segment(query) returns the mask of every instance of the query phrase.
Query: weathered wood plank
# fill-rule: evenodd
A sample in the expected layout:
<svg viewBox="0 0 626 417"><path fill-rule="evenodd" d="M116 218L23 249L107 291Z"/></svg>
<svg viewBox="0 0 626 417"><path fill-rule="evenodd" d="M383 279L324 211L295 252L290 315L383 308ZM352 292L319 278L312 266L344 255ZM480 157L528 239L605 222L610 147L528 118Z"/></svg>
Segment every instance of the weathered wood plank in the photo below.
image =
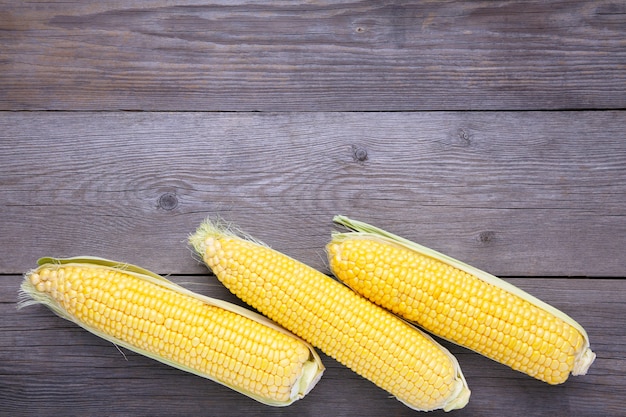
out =
<svg viewBox="0 0 626 417"><path fill-rule="evenodd" d="M19 2L4 0L0 2L0 109L91 110L209 110L213 111L374 110L436 110L604 108L626 108L626 10L623 2L605 1L446 2L290 1L252 2L246 1L109 1Z"/></svg>
<svg viewBox="0 0 626 417"><path fill-rule="evenodd" d="M55 316L42 306L33 306L17 311L14 302L21 276L0 276L0 370L0 414L13 416L129 415L197 415L208 410L210 415L324 415L345 416L416 415L413 411L392 399L384 392L326 356L322 358L328 369L319 385L303 400L283 410L266 407L209 381L181 372L125 350L126 360L114 346ZM458 358L472 391L471 401L465 409L453 412L460 416L501 416L505 409L507 416L622 416L625 405L626 391L625 385L626 363L623 353L626 348L626 305L623 301L626 280L519 278L510 281L570 314L586 328L598 358L586 376L573 377L562 386L550 386L513 371L461 348L443 342ZM211 276L177 276L171 278L197 292L237 302L235 298ZM445 415L437 412L428 415Z"/></svg>
<svg viewBox="0 0 626 417"><path fill-rule="evenodd" d="M623 139L626 112L398 113L312 113L263 114L221 113L18 113L0 113L0 209L1 273L20 273L33 266L37 256L71 256L91 254L143 265L160 273L202 273L206 270L194 260L184 240L207 215L221 215L268 244L325 271L323 246L328 242L332 215L341 213L372 222L502 276L625 276L626 218L626 143Z"/></svg>

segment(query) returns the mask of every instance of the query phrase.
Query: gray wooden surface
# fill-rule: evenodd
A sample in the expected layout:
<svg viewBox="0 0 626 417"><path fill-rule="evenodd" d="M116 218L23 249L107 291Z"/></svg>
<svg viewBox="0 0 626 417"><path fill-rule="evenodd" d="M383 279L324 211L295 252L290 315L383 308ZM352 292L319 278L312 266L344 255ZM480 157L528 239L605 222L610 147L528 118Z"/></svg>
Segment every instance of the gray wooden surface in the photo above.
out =
<svg viewBox="0 0 626 417"><path fill-rule="evenodd" d="M624 39L626 7L622 1L444 1L272 1L252 2L244 0L220 1L191 0L22 2L0 0L2 49L0 53L0 76L5 87L0 109L127 110L297 111L358 110L421 110L611 108L626 108L626 55Z"/></svg>
<svg viewBox="0 0 626 417"><path fill-rule="evenodd" d="M553 388L444 341L460 361L473 393L469 405L454 416L621 416L626 408L626 253L626 4L608 1L534 2L207 2L156 1L0 2L0 364L0 416L138 415L323 415L396 416L417 414L325 355L326 376L305 399L281 409L264 406L220 386L115 347L36 306L16 311L17 292L22 276L42 256L94 255L139 264L203 294L238 302L193 256L185 239L206 216L221 216L275 248L328 273L323 247L331 235L333 214L344 214L376 224L500 276L565 311L586 327L598 358L588 373Z"/></svg>

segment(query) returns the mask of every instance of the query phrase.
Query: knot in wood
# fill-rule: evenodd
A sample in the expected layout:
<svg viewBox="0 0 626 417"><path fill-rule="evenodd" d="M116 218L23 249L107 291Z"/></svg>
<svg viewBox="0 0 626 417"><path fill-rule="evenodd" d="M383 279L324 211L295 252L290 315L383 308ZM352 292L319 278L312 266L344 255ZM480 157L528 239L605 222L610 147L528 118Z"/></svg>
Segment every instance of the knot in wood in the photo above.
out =
<svg viewBox="0 0 626 417"><path fill-rule="evenodd" d="M353 159L358 162L363 162L367 160L368 158L368 153L366 148L362 146L354 145L352 147L353 155Z"/></svg>
<svg viewBox="0 0 626 417"><path fill-rule="evenodd" d="M495 239L495 232L493 231L484 231L479 233L478 240L480 243L487 244L491 242Z"/></svg>
<svg viewBox="0 0 626 417"><path fill-rule="evenodd" d="M463 146L469 146L471 143L471 133L467 130L463 128L459 128L461 129L458 129L458 137L460 140L460 144Z"/></svg>
<svg viewBox="0 0 626 417"><path fill-rule="evenodd" d="M158 200L158 206L162 209L168 211L175 209L178 205L178 200L177 196L173 193L168 192L161 195Z"/></svg>

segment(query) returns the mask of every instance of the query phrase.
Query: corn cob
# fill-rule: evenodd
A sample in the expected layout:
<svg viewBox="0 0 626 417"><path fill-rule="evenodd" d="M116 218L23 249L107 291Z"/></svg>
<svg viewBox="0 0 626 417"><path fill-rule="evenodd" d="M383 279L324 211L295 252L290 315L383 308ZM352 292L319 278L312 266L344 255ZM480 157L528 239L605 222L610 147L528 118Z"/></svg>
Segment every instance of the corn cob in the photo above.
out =
<svg viewBox="0 0 626 417"><path fill-rule="evenodd" d="M501 279L442 254L362 222L355 221L343 216L336 216L334 221L355 231L344 233L334 233L327 249L331 271L342 281L358 293L381 306L443 338L472 350L550 384L564 383L569 375L584 375L596 356L590 349L587 333L579 324L562 312Z"/></svg>
<svg viewBox="0 0 626 417"><path fill-rule="evenodd" d="M39 267L27 273L21 287L20 307L41 302L58 315L75 323L101 338L174 367L215 381L267 405L286 406L306 395L318 381L324 369L319 357L310 345L271 322L267 318L236 305L196 294L144 269L134 266L92 257L64 259L43 258L39 260Z"/></svg>
<svg viewBox="0 0 626 417"><path fill-rule="evenodd" d="M470 393L456 359L450 353L421 331L356 294L344 285L312 268L247 237L240 237L222 225L206 220L190 238L190 242L217 277L229 290L265 315L322 350L327 354L390 393L409 407L420 410L430 410L442 408L446 411L463 407L468 401Z"/></svg>

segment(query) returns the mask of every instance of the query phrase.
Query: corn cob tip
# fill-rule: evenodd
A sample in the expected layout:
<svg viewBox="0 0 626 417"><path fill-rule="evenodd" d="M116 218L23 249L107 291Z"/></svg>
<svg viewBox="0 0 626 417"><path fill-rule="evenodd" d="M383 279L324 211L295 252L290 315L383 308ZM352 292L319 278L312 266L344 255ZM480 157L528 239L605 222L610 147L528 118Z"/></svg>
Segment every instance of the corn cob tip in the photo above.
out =
<svg viewBox="0 0 626 417"><path fill-rule="evenodd" d="M190 235L188 239L189 244L193 247L196 253L202 257L207 255L212 256L215 254L207 254L207 250L213 250L215 239L219 239L225 237L235 237L255 243L259 245L267 247L266 244L245 233L233 224L226 221L220 218L211 219L207 218L199 225L195 232Z"/></svg>
<svg viewBox="0 0 626 417"><path fill-rule="evenodd" d="M194 248L195 252L201 256L205 255L207 247L213 246L212 241L217 235L221 234L225 230L227 230L227 226L220 221L212 221L208 219L202 222L195 232L190 235L188 239L189 244Z"/></svg>
<svg viewBox="0 0 626 417"><path fill-rule="evenodd" d="M596 354L588 347L583 350L581 354L576 358L572 371L572 376L586 375L589 368L595 360Z"/></svg>
<svg viewBox="0 0 626 417"><path fill-rule="evenodd" d="M466 383L464 379L461 374L462 381L458 385L457 391L451 396L449 401L442 407L445 412L448 412L453 410L460 409L464 408L468 403L471 395L471 392Z"/></svg>

